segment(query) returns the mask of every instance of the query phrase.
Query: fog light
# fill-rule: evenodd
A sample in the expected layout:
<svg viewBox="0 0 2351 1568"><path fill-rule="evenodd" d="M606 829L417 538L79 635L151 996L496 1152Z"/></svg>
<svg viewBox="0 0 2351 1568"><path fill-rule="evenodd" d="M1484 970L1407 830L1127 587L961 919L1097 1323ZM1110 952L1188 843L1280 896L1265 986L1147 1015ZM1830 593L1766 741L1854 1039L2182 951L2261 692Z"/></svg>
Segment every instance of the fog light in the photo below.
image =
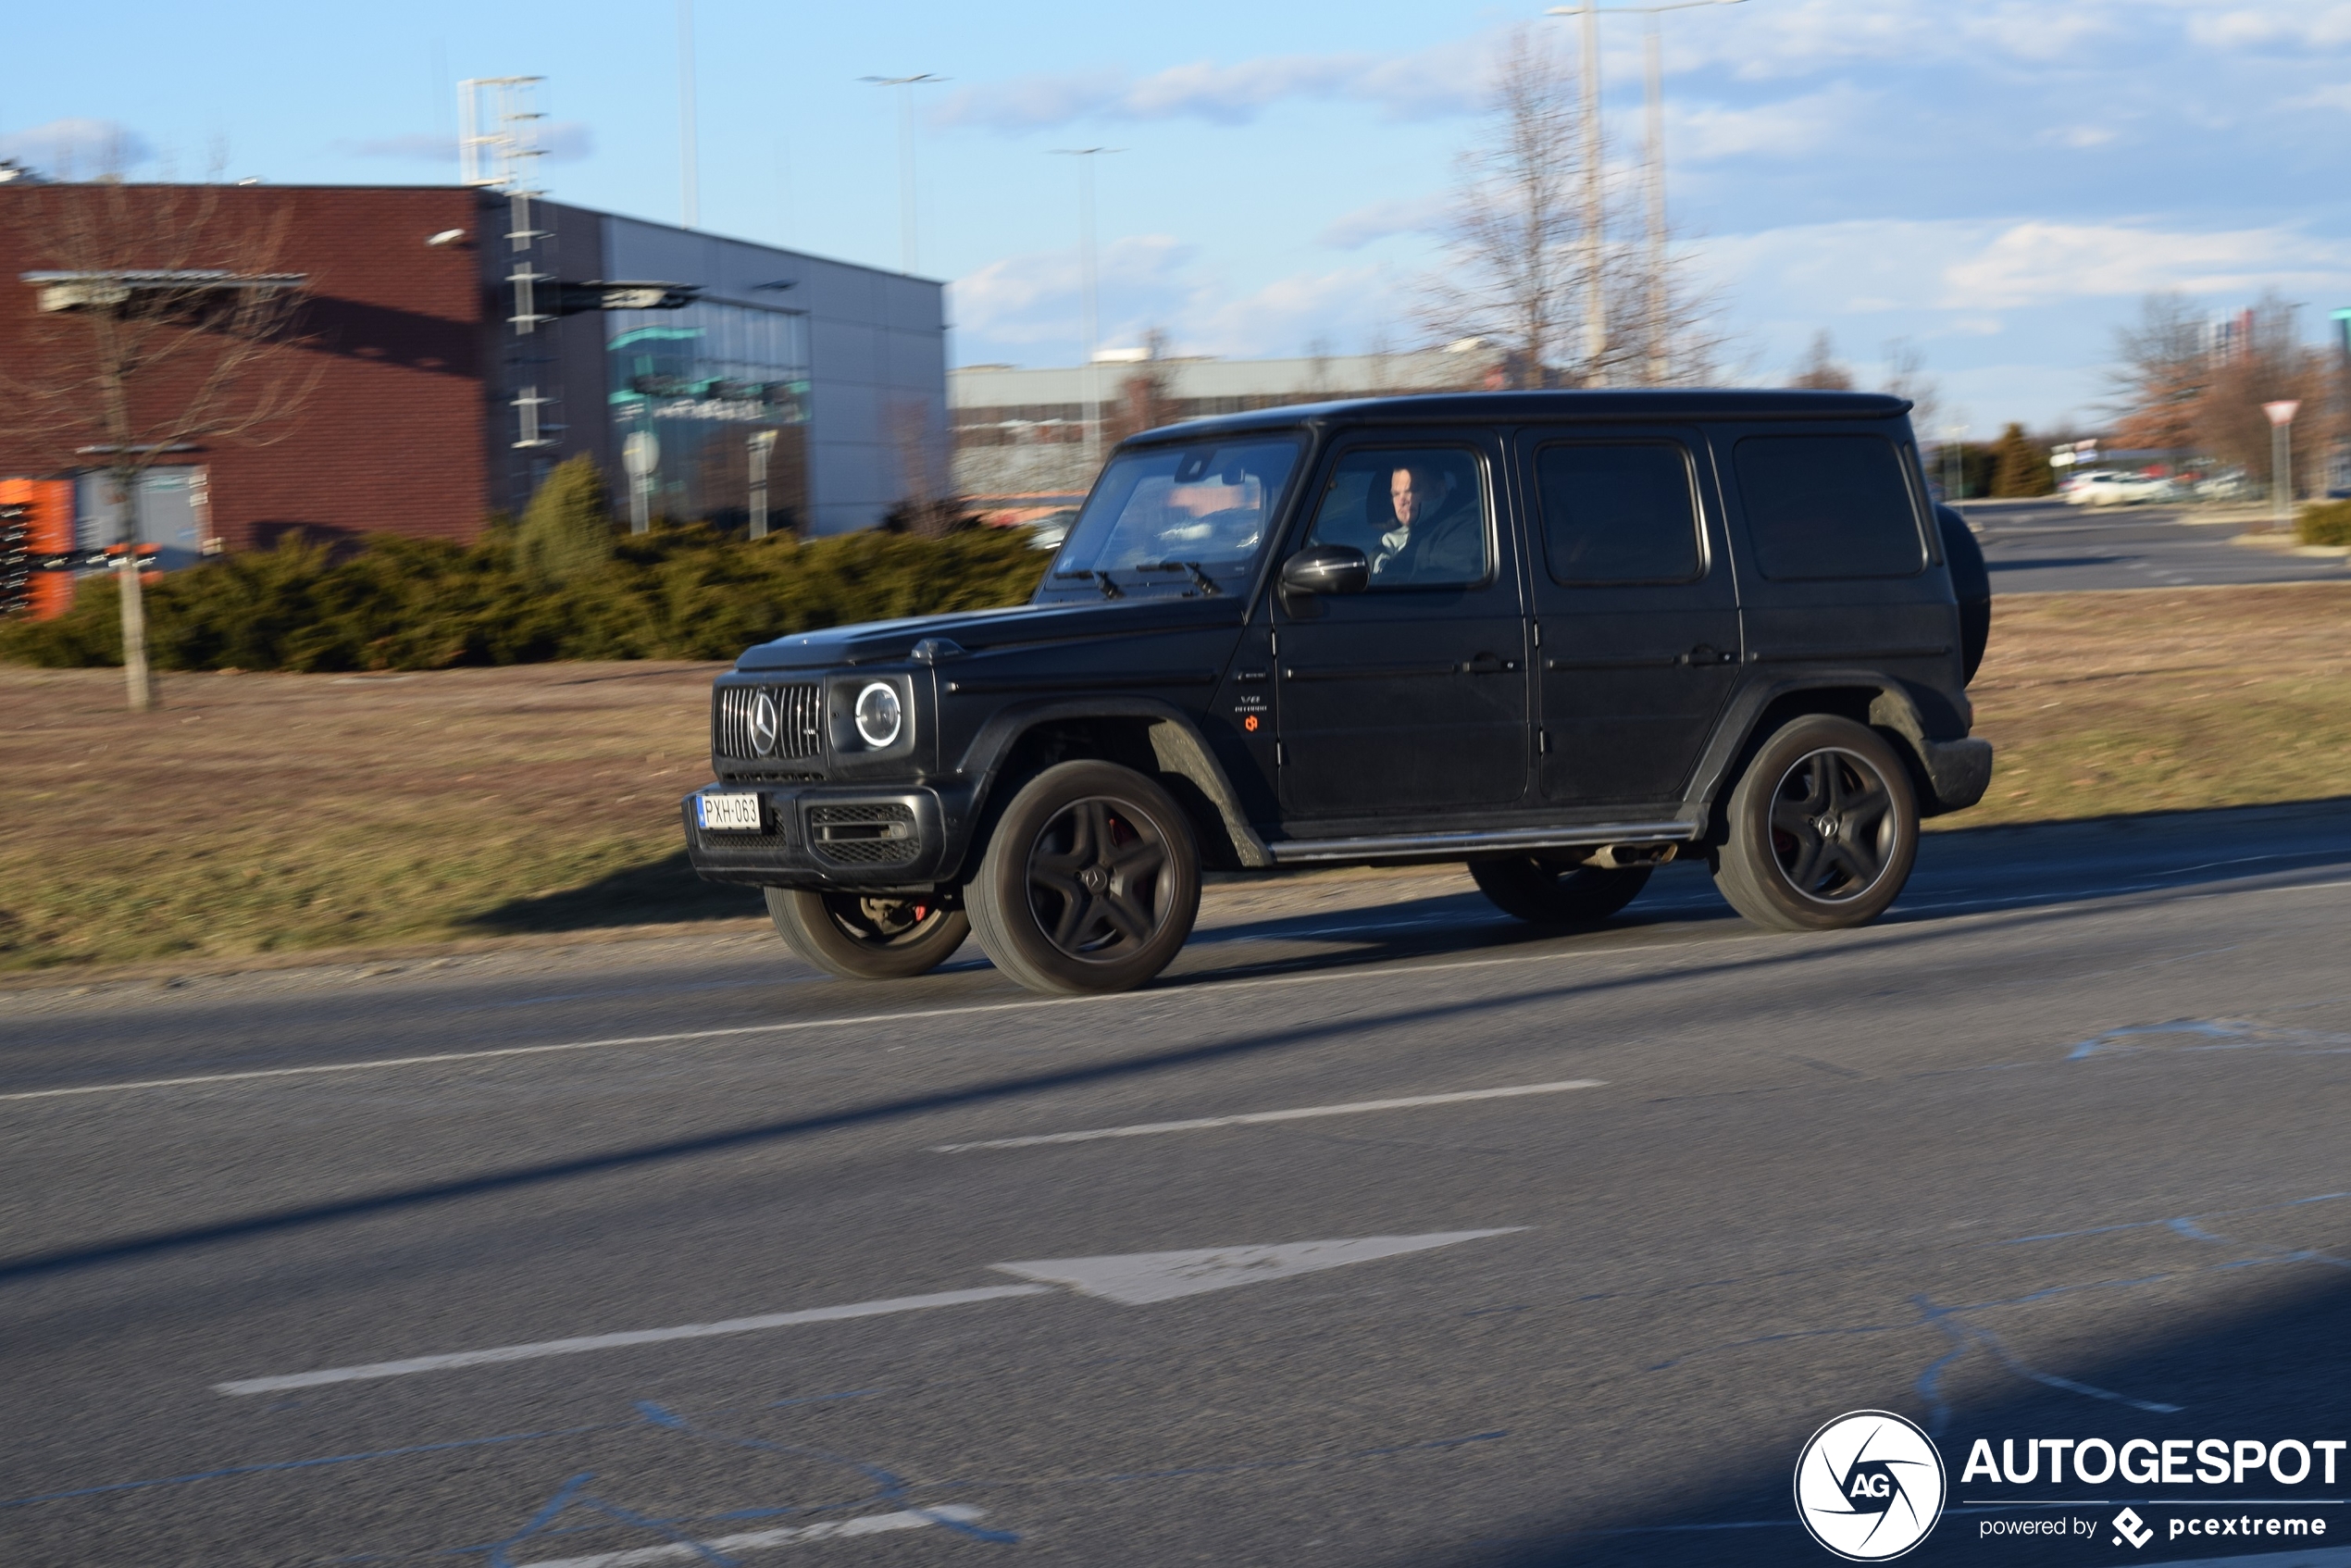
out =
<svg viewBox="0 0 2351 1568"><path fill-rule="evenodd" d="M862 739L872 748L885 749L896 742L902 733L903 718L902 703L895 689L886 682L876 682L866 686L857 697L854 713L856 728Z"/></svg>

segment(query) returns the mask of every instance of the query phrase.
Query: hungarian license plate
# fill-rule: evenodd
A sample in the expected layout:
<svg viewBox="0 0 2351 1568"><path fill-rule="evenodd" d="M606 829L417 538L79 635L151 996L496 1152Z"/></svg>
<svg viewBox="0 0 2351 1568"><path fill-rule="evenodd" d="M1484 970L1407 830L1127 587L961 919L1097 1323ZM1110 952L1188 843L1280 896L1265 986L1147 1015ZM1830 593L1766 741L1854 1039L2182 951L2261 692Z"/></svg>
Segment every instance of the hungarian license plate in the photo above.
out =
<svg viewBox="0 0 2351 1568"><path fill-rule="evenodd" d="M758 830L762 826L760 797L756 793L741 792L704 793L699 796L701 827L707 830Z"/></svg>

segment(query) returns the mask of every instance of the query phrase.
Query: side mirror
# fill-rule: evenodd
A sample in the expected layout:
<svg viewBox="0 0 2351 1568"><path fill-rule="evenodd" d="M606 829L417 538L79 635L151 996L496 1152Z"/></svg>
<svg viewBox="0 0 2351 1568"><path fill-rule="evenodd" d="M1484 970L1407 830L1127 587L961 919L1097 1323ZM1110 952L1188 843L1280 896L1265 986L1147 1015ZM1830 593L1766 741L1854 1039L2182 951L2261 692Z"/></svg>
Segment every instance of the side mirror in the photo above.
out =
<svg viewBox="0 0 2351 1568"><path fill-rule="evenodd" d="M1279 582L1285 594L1347 594L1362 592L1369 586L1370 564L1362 550L1345 545L1318 545L1306 548L1287 558L1280 569Z"/></svg>

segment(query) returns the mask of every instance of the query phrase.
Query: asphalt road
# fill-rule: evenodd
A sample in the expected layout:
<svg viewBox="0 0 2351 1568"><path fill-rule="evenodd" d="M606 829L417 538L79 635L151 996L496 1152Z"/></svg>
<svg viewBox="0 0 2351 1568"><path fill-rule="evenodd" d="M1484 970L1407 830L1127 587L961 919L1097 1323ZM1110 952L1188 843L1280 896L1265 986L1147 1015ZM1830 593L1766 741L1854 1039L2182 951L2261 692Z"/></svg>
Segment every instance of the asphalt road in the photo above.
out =
<svg viewBox="0 0 2351 1568"><path fill-rule="evenodd" d="M2060 503L2031 504L1960 504L1983 545L1995 594L2319 580L2351 580L2351 563L2340 558L2310 557L2234 543L2245 521L2191 521L2185 509L2151 505L2079 509Z"/></svg>
<svg viewBox="0 0 2351 1568"><path fill-rule="evenodd" d="M2351 1179L2344 1126L2351 1054L2351 803L1933 837L1895 918L1856 934L1765 935L1731 916L1697 867L1672 867L1607 931L1536 937L1426 877L1389 905L1225 922L1149 992L1066 1002L1026 997L977 961L890 988L823 981L750 937L581 950L535 960L0 997L0 1563L32 1564L1275 1563L1828 1562L1794 1524L1788 1476L1805 1437L1840 1412L1888 1408L1938 1434L1953 1501L1913 1562L2168 1562L2233 1551L1982 1537L2017 1501L2081 1493L1959 1479L1973 1437L2349 1437L2342 1373L2351 1302ZM2303 1508L2351 1545L2351 1505ZM2196 1502L2281 1493L2179 1487Z"/></svg>

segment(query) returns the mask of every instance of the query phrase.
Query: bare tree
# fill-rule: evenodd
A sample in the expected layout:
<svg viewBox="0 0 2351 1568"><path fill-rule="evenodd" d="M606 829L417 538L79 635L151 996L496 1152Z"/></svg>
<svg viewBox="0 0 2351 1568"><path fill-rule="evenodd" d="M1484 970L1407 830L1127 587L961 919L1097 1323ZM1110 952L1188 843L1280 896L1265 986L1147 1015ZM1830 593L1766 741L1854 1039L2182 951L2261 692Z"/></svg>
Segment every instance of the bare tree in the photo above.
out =
<svg viewBox="0 0 2351 1568"><path fill-rule="evenodd" d="M1836 358L1832 335L1826 328L1816 331L1804 361L1791 377L1788 386L1800 389L1850 391L1854 384L1850 370Z"/></svg>
<svg viewBox="0 0 2351 1568"><path fill-rule="evenodd" d="M1578 255L1585 233L1574 194L1583 162L1576 126L1577 95L1572 80L1542 37L1523 25L1510 32L1501 48L1492 95L1493 142L1464 154L1460 161L1458 194L1448 234L1452 264L1427 281L1420 315L1437 341L1482 336L1506 354L1505 383L1520 389L1578 383L1591 368L1572 343L1579 299L1588 283L1588 265Z"/></svg>
<svg viewBox="0 0 2351 1568"><path fill-rule="evenodd" d="M1912 404L1910 418L1914 429L1923 442L1938 433L1934 426L1940 410L1940 391L1935 381L1924 373L1924 356L1909 339L1895 338L1884 345L1885 380L1882 390L1888 394L1907 400Z"/></svg>
<svg viewBox="0 0 2351 1568"><path fill-rule="evenodd" d="M2290 399L2301 403L2311 417L2297 421L2298 444L2307 451L2318 444L2310 436L2328 421L2331 385L2323 355L2301 338L2298 306L2269 292L2239 317L2240 328L2222 352L2212 355L2206 387L2196 403L2195 429L2198 445L2255 476L2268 473L2272 431L2262 404ZM2305 481L2315 475L2316 465L2297 464Z"/></svg>
<svg viewBox="0 0 2351 1568"><path fill-rule="evenodd" d="M282 438L317 380L318 369L304 364L294 329L306 280L277 270L290 215L282 206L265 216L242 200L227 213L218 184L134 186L108 178L90 182L11 188L0 211L11 252L35 263L25 280L40 289L37 321L19 363L0 378L10 434L45 450L100 457L122 511L118 571L129 706L142 712L153 705L137 544L137 499L143 474L158 463L212 442L263 444Z"/></svg>
<svg viewBox="0 0 2351 1568"><path fill-rule="evenodd" d="M2121 448L2187 452L2198 446L2199 412L2210 385L2212 362L2206 326L2178 293L2157 293L2143 299L2138 324L2116 330L2118 367L2108 374L2111 395L2107 410L2117 417L2113 441Z"/></svg>

